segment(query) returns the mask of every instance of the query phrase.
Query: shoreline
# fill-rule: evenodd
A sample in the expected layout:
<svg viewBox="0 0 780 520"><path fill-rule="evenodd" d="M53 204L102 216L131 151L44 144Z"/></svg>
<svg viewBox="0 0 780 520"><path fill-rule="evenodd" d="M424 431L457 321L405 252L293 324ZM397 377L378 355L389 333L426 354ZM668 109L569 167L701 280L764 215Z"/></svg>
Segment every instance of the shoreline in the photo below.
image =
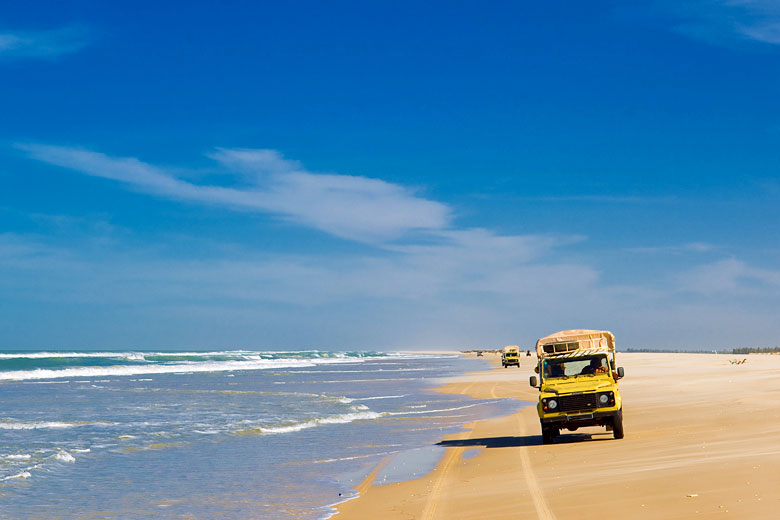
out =
<svg viewBox="0 0 780 520"><path fill-rule="evenodd" d="M210 510L213 517L321 519L335 511L329 506L353 496L355 487L386 457L403 450L406 459L381 474L388 482L413 478L433 470L444 447L430 448L443 434L460 430L462 423L503 413L503 405L433 391L440 379L487 368L489 363L453 355L411 356L358 352L342 353L352 358L347 364L300 365L297 352L283 370L260 370L166 372L148 376L95 376L42 381L35 380L0 383L9 395L5 417L0 419L0 428L7 441L0 456L0 480L6 477L2 509L8 517L70 517L104 514L108 509L120 514L160 518L196 517ZM171 363L170 357L126 360L124 353L101 352L86 359L63 359L47 353L31 352L22 360L4 360L3 370L70 367L92 369L93 364L111 365L122 361L138 363L143 368ZM208 354L189 361L210 367L214 361L226 362ZM123 487L111 487L118 466L122 467ZM29 492L45 498L30 504ZM59 493L62 482L67 482L70 493Z"/></svg>
<svg viewBox="0 0 780 520"><path fill-rule="evenodd" d="M719 354L618 353L618 364L626 368L626 377L619 382L624 399L626 439L616 440L602 428L594 427L563 433L553 445L542 445L536 408L530 405L506 416L464 424L462 432L447 435L436 444L446 449L435 470L420 478L381 486L368 477L361 485L357 497L336 506L335 520L416 518L422 520L484 517L498 520L532 518L567 520L599 518L611 512L641 519L707 517L729 513L731 518L772 518L780 502L780 370L780 356L739 355L749 361L741 365L731 364L729 357ZM462 394L481 399L506 398L536 402L538 391L527 384L537 358L521 358L521 368L495 368L443 381L436 391Z"/></svg>
<svg viewBox="0 0 780 520"><path fill-rule="evenodd" d="M432 444L409 445L402 448L380 460L376 465L365 470L365 477L351 488L353 495L341 497L338 501L324 506L326 513L320 520L329 520L338 516L343 504L358 500L372 485L387 485L404 482L427 475L436 468L446 452L446 448L437 442ZM471 369L460 374L430 379L428 391L436 393L467 395L460 392L446 392L441 389L448 384L461 382L486 371L479 368L475 370ZM467 358L488 364L493 368L500 365L500 357L488 356L482 359L461 351L407 350L398 353L412 355L437 355L442 354L462 358ZM483 420L509 415L501 412L501 414L488 414ZM475 421L468 421L459 425L461 429ZM480 405L478 399L474 404L466 405L470 407ZM415 456L417 452L422 452L423 457ZM439 452L432 458L430 452Z"/></svg>

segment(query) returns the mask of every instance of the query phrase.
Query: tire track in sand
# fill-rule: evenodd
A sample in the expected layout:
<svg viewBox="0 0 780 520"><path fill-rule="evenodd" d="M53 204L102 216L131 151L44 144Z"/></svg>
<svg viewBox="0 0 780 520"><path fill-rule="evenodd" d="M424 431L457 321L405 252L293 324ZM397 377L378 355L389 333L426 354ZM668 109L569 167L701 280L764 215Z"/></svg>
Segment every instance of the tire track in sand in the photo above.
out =
<svg viewBox="0 0 780 520"><path fill-rule="evenodd" d="M437 507L441 499L444 484L452 468L455 464L462 456L463 448L455 447L446 448L446 452L435 472L435 480L420 518L420 520L433 520L436 516Z"/></svg>
<svg viewBox="0 0 780 520"><path fill-rule="evenodd" d="M462 455L464 448L452 447L446 448L446 452L435 472L434 482L419 520L434 520L441 500L444 487L451 471ZM527 452L527 448L522 446L517 448L520 460L521 469L538 518L540 520L557 520L549 507L531 465L530 459ZM525 429L522 420L518 414L519 436L525 436ZM497 398L498 383L494 383L490 391L491 397Z"/></svg>
<svg viewBox="0 0 780 520"><path fill-rule="evenodd" d="M446 449L445 454L435 471L435 478L434 483L420 518L420 520L434 520L438 505L441 499L444 484L453 466L462 456L464 448L451 447ZM471 383L463 389L462 393L468 395L475 383ZM494 384L490 392L492 397L496 398L496 384Z"/></svg>
<svg viewBox="0 0 780 520"><path fill-rule="evenodd" d="M521 466L528 490L530 495L539 520L556 520L555 516L550 509L545 499L542 491L532 467L527 451L528 447L520 446L518 450ZM518 413L517 418L519 427L518 432L520 436L525 436L526 432L521 416ZM495 382L490 391L492 398L498 397L496 390L499 385Z"/></svg>
<svg viewBox="0 0 780 520"><path fill-rule="evenodd" d="M555 516L550 509L545 499L542 491L532 467L527 451L528 447L520 446L518 450L521 465L526 484L539 520L556 520ZM519 428L518 429L520 436L525 436L526 432L521 416L517 415Z"/></svg>

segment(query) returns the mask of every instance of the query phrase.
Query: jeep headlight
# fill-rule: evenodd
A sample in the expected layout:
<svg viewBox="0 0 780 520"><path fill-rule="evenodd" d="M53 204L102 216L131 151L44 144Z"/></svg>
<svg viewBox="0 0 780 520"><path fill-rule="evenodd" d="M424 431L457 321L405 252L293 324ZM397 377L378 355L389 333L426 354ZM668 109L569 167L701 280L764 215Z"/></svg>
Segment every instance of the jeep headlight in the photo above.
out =
<svg viewBox="0 0 780 520"><path fill-rule="evenodd" d="M605 392L598 395L598 407L609 407L615 405L615 401L614 392Z"/></svg>
<svg viewBox="0 0 780 520"><path fill-rule="evenodd" d="M558 404L556 399L550 399L549 401L548 399L547 405L549 410L554 410L556 409Z"/></svg>

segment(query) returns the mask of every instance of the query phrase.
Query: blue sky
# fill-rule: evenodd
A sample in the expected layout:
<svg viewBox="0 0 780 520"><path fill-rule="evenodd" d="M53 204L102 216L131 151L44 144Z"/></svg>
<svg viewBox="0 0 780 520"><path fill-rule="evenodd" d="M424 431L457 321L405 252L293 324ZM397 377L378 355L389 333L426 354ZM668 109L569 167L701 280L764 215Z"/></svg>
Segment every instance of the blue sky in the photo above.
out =
<svg viewBox="0 0 780 520"><path fill-rule="evenodd" d="M780 8L766 0L706 0L684 3L660 0L644 2L557 2L301 2L149 3L63 2L10 6L0 22L0 348L416 348L530 345L539 337L564 328L610 328L624 347L713 348L780 345L780 175Z"/></svg>

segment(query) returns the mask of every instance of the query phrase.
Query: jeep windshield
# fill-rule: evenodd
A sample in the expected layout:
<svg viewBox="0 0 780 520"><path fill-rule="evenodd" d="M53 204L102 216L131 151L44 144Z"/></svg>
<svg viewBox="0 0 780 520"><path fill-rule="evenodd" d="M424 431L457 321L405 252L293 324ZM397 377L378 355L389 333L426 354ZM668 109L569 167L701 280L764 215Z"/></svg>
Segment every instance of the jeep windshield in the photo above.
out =
<svg viewBox="0 0 780 520"><path fill-rule="evenodd" d="M605 355L593 355L573 358L556 358L544 360L543 365L544 377L549 379L575 377L578 376L591 376L609 373L609 364Z"/></svg>

